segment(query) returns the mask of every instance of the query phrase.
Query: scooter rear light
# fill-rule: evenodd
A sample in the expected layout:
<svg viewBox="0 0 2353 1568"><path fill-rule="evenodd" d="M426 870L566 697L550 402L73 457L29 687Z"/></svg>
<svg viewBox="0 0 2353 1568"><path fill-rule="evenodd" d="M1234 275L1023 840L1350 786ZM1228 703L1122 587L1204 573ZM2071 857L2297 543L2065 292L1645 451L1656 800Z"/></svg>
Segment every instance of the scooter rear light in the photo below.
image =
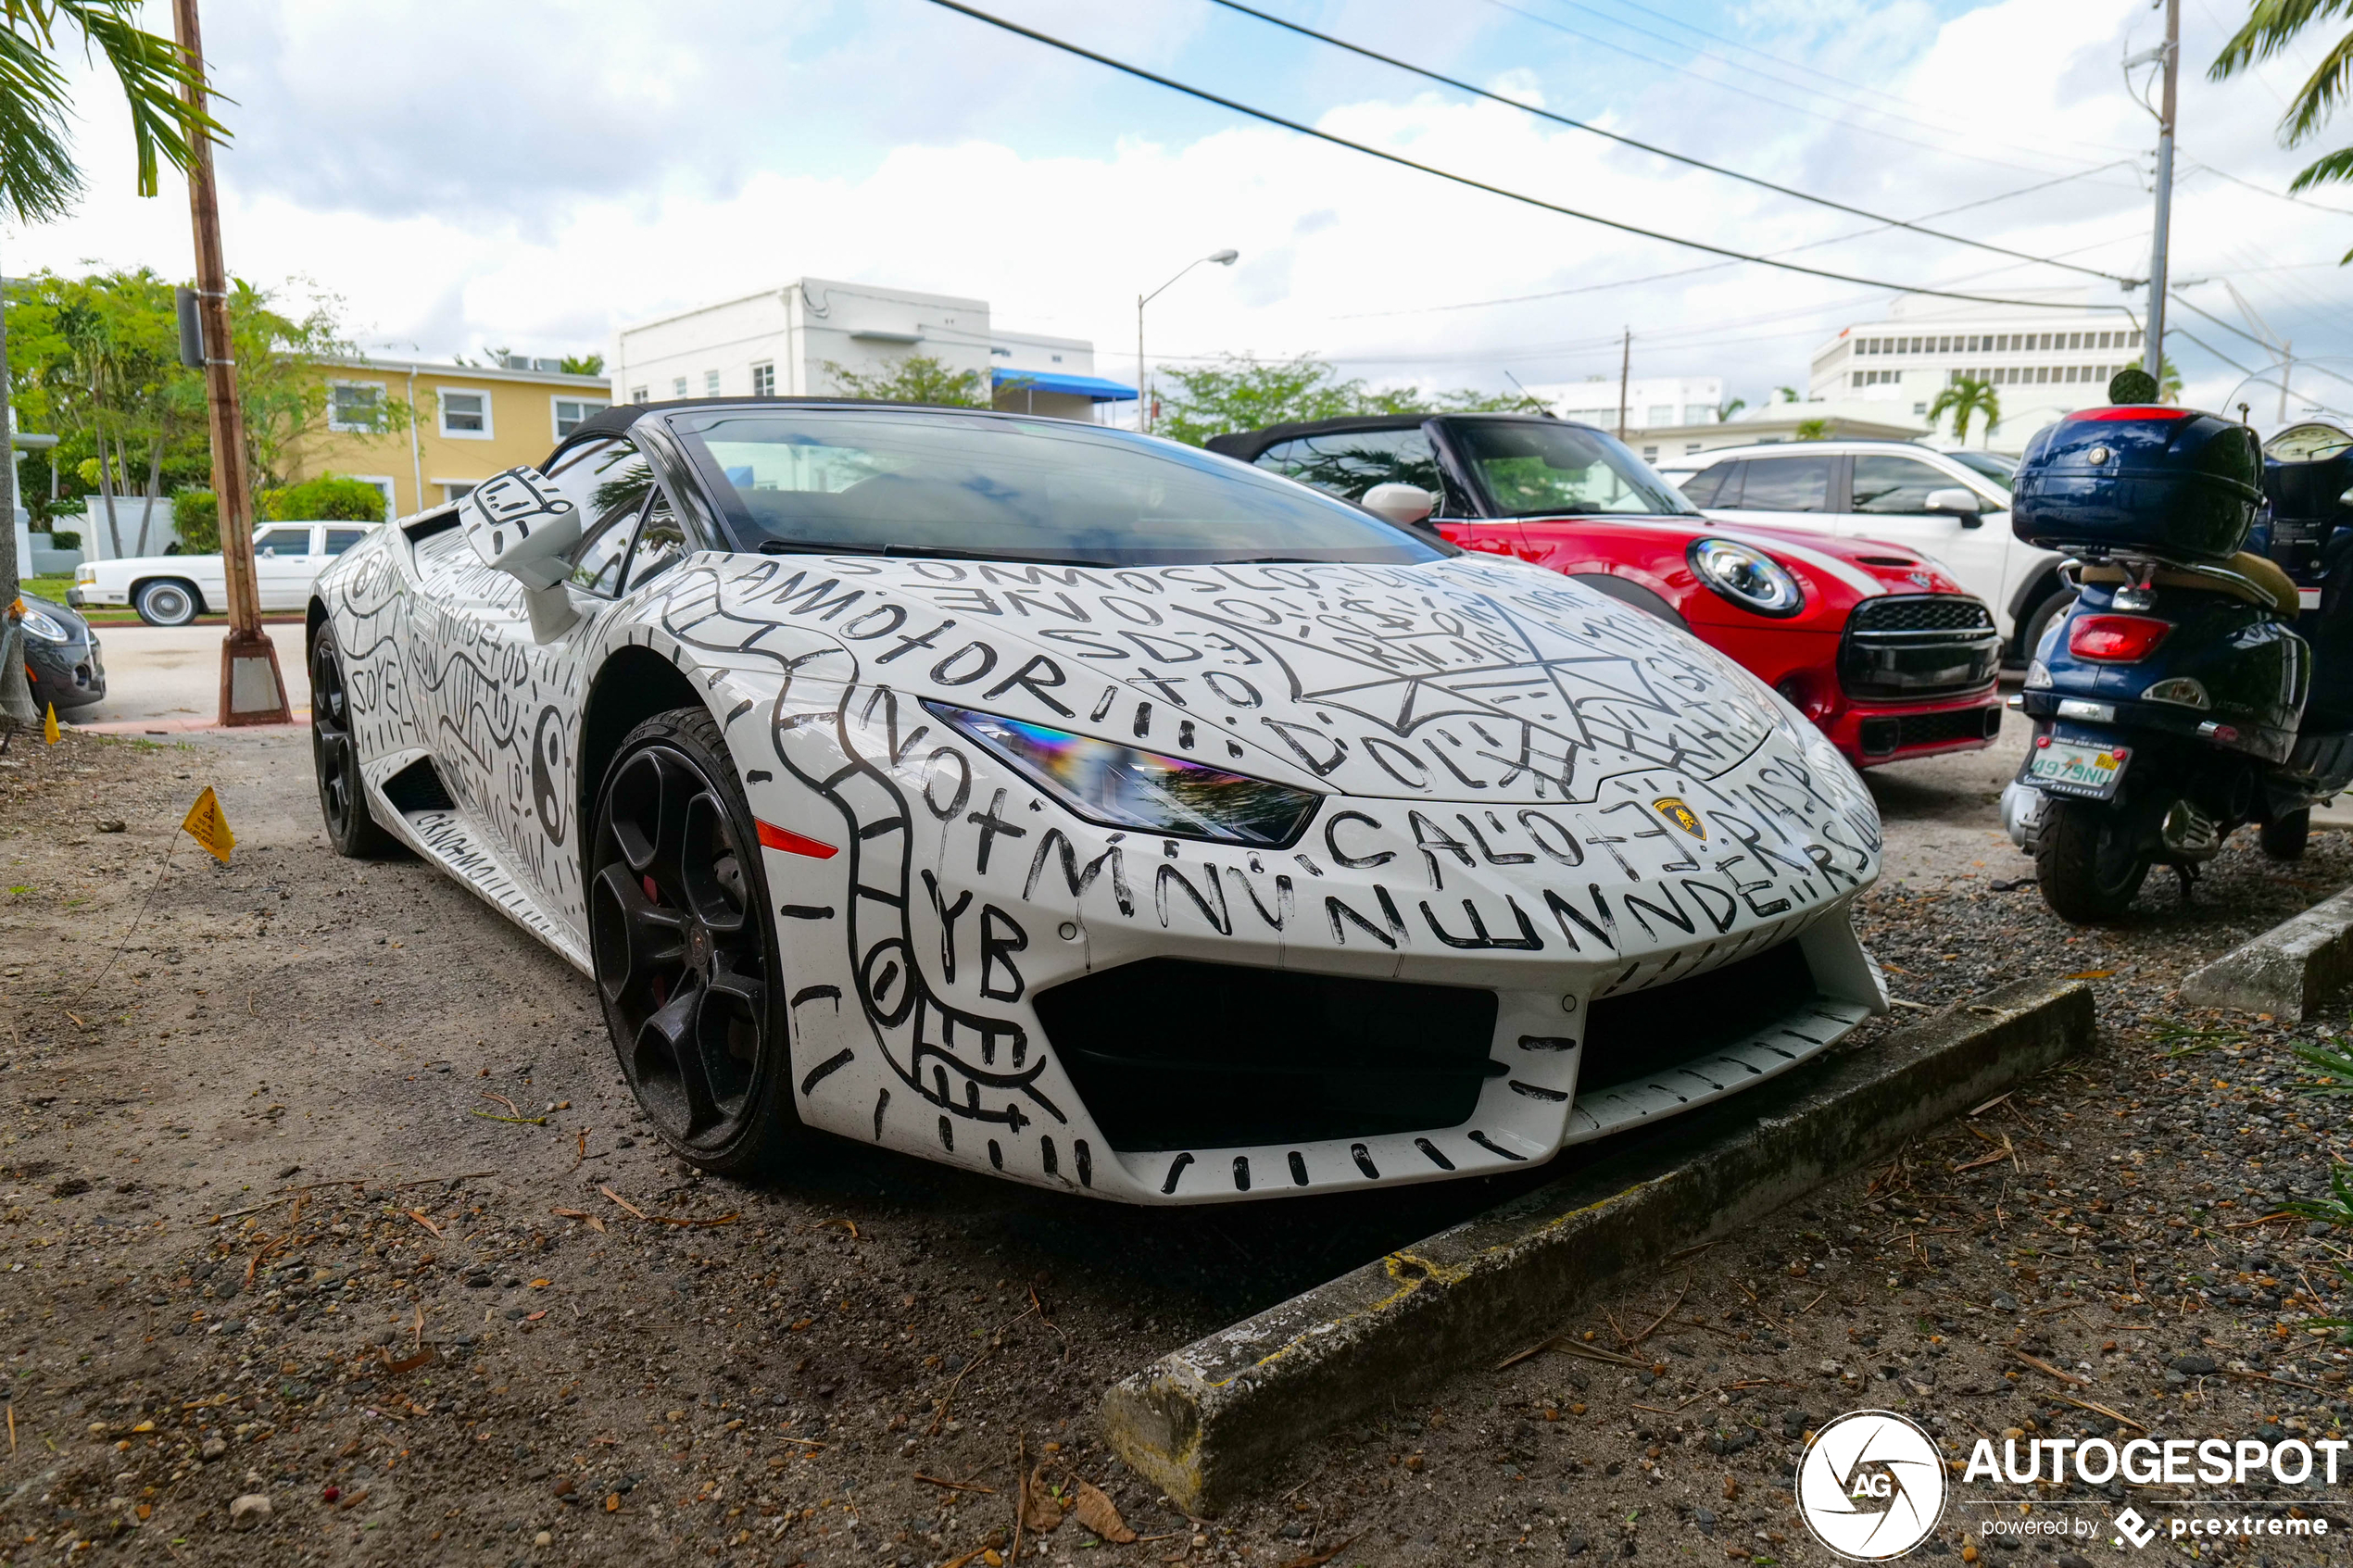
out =
<svg viewBox="0 0 2353 1568"><path fill-rule="evenodd" d="M2173 628L2171 622L2149 617L2108 614L2082 617L2071 623L2068 644L2070 652L2077 658L2102 662L2133 663L2150 656Z"/></svg>
<svg viewBox="0 0 2353 1568"><path fill-rule="evenodd" d="M2148 420L2159 421L2190 418L2194 410L2183 408L2169 406L2125 405L2098 408L2081 411L2071 417L2079 421L2105 422Z"/></svg>

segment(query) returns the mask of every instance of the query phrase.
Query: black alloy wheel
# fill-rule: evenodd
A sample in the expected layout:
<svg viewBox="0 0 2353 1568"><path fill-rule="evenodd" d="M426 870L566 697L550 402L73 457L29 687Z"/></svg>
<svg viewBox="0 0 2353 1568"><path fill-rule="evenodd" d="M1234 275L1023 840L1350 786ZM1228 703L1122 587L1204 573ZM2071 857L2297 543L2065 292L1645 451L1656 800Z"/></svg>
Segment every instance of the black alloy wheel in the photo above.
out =
<svg viewBox="0 0 2353 1568"><path fill-rule="evenodd" d="M321 623L310 647L311 720L314 768L324 824L336 852L347 858L380 859L399 853L403 847L374 820L366 794L352 734L347 685L331 625Z"/></svg>
<svg viewBox="0 0 2353 1568"><path fill-rule="evenodd" d="M598 989L621 1068L643 1110L665 1143L686 1160L713 1173L749 1172L771 1159L799 1129L789 1088L788 1026L777 974L776 942L754 825L715 721L701 709L680 709L650 718L630 734L607 772L596 809L589 871L591 947Z"/></svg>

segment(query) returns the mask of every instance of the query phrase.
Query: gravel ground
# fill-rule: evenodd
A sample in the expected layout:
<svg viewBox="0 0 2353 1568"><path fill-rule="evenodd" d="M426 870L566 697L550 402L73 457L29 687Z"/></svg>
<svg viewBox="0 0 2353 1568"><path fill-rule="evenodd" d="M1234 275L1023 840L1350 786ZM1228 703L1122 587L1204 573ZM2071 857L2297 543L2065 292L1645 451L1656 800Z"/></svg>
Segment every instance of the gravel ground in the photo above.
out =
<svg viewBox="0 0 2353 1568"><path fill-rule="evenodd" d="M0 756L0 1332L12 1429L0 1466L0 1562L62 1561L80 1549L209 1562L1001 1563L1013 1543L1021 1474L1035 1474L1023 1561L1295 1564L1629 1558L1827 1562L1793 1518L1787 1479L1807 1430L1862 1405L1907 1410L1956 1449L1981 1435L2335 1433L2349 1354L2303 1320L2341 1310L2337 1232L2272 1216L2288 1198L2320 1198L2349 1137L2340 1100L2301 1093L2292 1044L2347 1033L2342 1010L2301 1029L2181 1011L2168 995L2185 970L2353 880L2353 836L2326 834L2290 869L2233 846L2184 904L2169 882L2127 927L2079 934L2049 918L1990 815L2004 755L1912 766L1873 778L1890 827L1890 874L1865 907L1866 935L1906 1001L1935 1006L2025 974L2094 975L2104 1025L2098 1051L1764 1224L1605 1298L1544 1350L1309 1446L1256 1501L1214 1522L1177 1514L1093 1443L1089 1417L1103 1386L1172 1348L1516 1190L1483 1182L1309 1204L1151 1212L1058 1198L830 1142L764 1188L692 1178L638 1131L582 981L457 887L417 863L338 861L318 836L304 739L280 731L157 746L78 735ZM242 843L223 868L171 831L201 785L215 784ZM1953 1511L1928 1552L1976 1560L1982 1508ZM2037 1512L2110 1519L2125 1496L2044 1491ZM2249 1561L2341 1560L2334 1541L2263 1544ZM2129 1494L2154 1519L2175 1487Z"/></svg>

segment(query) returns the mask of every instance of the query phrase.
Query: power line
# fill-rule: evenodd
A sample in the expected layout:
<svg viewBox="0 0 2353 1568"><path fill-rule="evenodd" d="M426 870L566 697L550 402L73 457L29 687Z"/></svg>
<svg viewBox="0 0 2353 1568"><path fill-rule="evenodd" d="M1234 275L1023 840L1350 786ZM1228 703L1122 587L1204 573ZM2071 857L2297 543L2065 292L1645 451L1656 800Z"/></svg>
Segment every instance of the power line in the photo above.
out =
<svg viewBox="0 0 2353 1568"><path fill-rule="evenodd" d="M1610 229L1705 253L1814 277L1878 289L2020 308L2082 309L2082 306L2020 300L1941 290L1808 267L1674 235L1570 207L1427 164L1304 124L1159 74L1017 23L957 0L929 0L933 4L1027 39L1279 128L1472 189Z"/></svg>
<svg viewBox="0 0 2353 1568"><path fill-rule="evenodd" d="M1831 124L1953 157L2028 173L2049 174L2050 167L2038 168L1957 150L1953 145L1922 141L1871 125L1860 125L1666 61L1579 31L1503 0L1484 0L1489 5L1571 37L1705 82L1718 91L1748 98ZM1899 118L1866 108L1861 112L1881 114L1886 118ZM1944 128L1923 125L1923 129L1940 131Z"/></svg>
<svg viewBox="0 0 2353 1568"><path fill-rule="evenodd" d="M1718 165L1540 107L1263 11L1239 0L1210 0L1214 4L1302 36L1567 128L1579 130L1646 153L1783 195L1869 220L1886 229L1894 228L2025 261L2059 268L2110 282L2124 282L2120 275L2021 252L1992 243L1931 229Z"/></svg>
<svg viewBox="0 0 2353 1568"><path fill-rule="evenodd" d="M2211 174L2258 194L2313 210L2342 216L2353 217L2353 211L2309 201L2296 194L2275 191L2197 160L2193 159L2193 169Z"/></svg>
<svg viewBox="0 0 2353 1568"><path fill-rule="evenodd" d="M1398 316L1448 312L1502 305L1529 303L1677 278L1722 270L1734 263L1718 262L1660 273L1513 296L1372 312L1359 312L1335 316L1331 320L1379 319ZM1946 216L2081 179L2118 165L2110 164L2079 174L2068 175L1923 215L1922 219ZM1881 231L1875 228L1813 241L1766 255L1776 257L1861 237ZM2085 251L2120 241L2112 240L2077 248Z"/></svg>

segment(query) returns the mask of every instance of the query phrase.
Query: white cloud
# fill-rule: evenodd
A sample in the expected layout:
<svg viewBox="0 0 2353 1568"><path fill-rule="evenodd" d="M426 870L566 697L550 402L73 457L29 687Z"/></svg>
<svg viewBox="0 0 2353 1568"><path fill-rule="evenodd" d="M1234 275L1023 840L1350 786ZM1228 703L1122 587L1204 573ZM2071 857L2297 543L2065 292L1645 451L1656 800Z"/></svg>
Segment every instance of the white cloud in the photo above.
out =
<svg viewBox="0 0 2353 1568"><path fill-rule="evenodd" d="M1129 374L1134 299L1196 255L1233 245L1242 265L1198 271L1151 307L1151 342L1174 352L1328 353L1373 378L1489 384L1614 371L1619 327L1634 328L1639 372L1726 374L1743 393L1803 379L1807 351L1842 320L1877 313L1883 293L1746 267L1501 308L1379 315L1703 267L1710 258L1514 204L1138 87L911 0L860 12L841 6L317 6L251 0L208 19L240 138L221 158L229 259L246 277L308 276L344 298L361 340L443 356L496 342L542 353L605 348L614 324L814 273L988 297L1000 322L1095 338L1107 373ZM1925 213L2114 159L2152 139L2115 66L2151 24L2133 0L2005 0L1941 22L1920 4L1831 9L1775 0L1708 24L1857 83L1846 105L1804 91L1833 84L1731 50L1668 73L1484 10L1420 44L1393 6L1333 6L1318 24L1663 144L1884 211ZM1277 51L1261 26L1162 1L1106 15L1078 0L1005 5L1027 21L1293 113L1335 132L1569 206L1759 252L1802 245L1870 226L1372 68ZM2353 223L2191 173L2177 202L2177 275L2237 269L2241 285L2311 353L2340 347L2347 280L2323 263L2353 245ZM82 143L97 194L69 223L0 235L8 270L95 261L189 270L185 204L130 199L120 115L93 92ZM2126 169L1938 221L2015 248L2137 275L2145 266L2147 198ZM2275 146L2271 126L2297 61L2216 87L2201 77L2220 36L2201 23L2184 52L2184 156L2279 187L2302 159ZM1996 292L2066 277L1899 232L1803 250L1792 258L1838 270ZM2183 342L2196 395L2220 398L2236 376ZM1816 111L1811 118L1705 85L1708 71ZM1666 58L1667 44L1609 34ZM2230 338L2191 328L2234 359Z"/></svg>

